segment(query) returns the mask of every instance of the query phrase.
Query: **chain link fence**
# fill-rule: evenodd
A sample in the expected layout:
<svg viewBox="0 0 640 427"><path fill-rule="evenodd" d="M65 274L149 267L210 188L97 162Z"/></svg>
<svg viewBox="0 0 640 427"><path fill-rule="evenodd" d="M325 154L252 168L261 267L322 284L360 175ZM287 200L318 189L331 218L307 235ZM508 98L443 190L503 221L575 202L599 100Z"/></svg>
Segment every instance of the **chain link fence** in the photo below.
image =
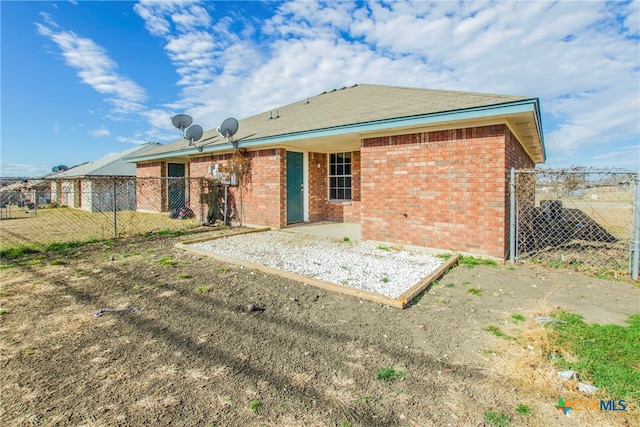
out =
<svg viewBox="0 0 640 427"><path fill-rule="evenodd" d="M0 248L33 244L40 245L58 242L100 240L167 230L186 230L209 224L224 223L239 219L233 193L219 181L203 178L175 178L96 177L76 179L28 180L0 189ZM635 232L638 200L636 173L596 170L523 170L512 173L512 224L510 250L512 261L541 262L553 267L568 266L604 277L637 276L637 249L634 253Z"/></svg>
<svg viewBox="0 0 640 427"><path fill-rule="evenodd" d="M201 178L132 178L111 177L97 178L93 177L78 179L38 180L25 180L20 184L0 190L0 248L25 245L43 245L63 242L101 240L168 230L188 230L204 225L230 221L233 198L225 195L225 188L220 182Z"/></svg>
<svg viewBox="0 0 640 427"><path fill-rule="evenodd" d="M515 234L512 238L512 250L516 249L511 260L541 262L552 267L569 266L581 271L587 271L602 277L626 277L633 273L634 236L637 199L637 173L602 170L575 170L521 170L512 174L512 191L515 185L515 206L512 205L512 214L515 213Z"/></svg>

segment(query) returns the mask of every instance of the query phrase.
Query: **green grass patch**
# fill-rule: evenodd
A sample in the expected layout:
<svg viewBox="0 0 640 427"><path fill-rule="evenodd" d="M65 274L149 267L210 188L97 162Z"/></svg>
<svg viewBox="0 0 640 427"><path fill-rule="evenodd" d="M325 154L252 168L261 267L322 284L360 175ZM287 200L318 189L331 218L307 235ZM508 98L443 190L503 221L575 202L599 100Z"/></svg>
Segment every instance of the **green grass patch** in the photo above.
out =
<svg viewBox="0 0 640 427"><path fill-rule="evenodd" d="M357 400L356 403L360 403L361 402L367 405L370 404L371 400L371 397L367 395L363 395L365 396L361 396L360 399Z"/></svg>
<svg viewBox="0 0 640 427"><path fill-rule="evenodd" d="M392 249L391 247L382 245L380 245L376 248L379 250L386 251L391 251Z"/></svg>
<svg viewBox="0 0 640 427"><path fill-rule="evenodd" d="M385 381L389 381L400 378L402 378L406 375L402 371L398 370L391 366L385 367L380 368L377 372L377 379Z"/></svg>
<svg viewBox="0 0 640 427"><path fill-rule="evenodd" d="M511 318L514 323L518 323L526 320L526 318L524 315L517 313L515 313L511 315Z"/></svg>
<svg viewBox="0 0 640 427"><path fill-rule="evenodd" d="M560 261L548 261L547 263L547 267L552 268L561 268L565 266L564 262Z"/></svg>
<svg viewBox="0 0 640 427"><path fill-rule="evenodd" d="M25 245L19 246L5 248L0 251L0 258L3 258L13 260L24 257L28 255L41 252L41 250L35 245Z"/></svg>
<svg viewBox="0 0 640 427"><path fill-rule="evenodd" d="M469 293L477 296L481 296L482 292L481 289L477 288L470 288L466 290Z"/></svg>
<svg viewBox="0 0 640 427"><path fill-rule="evenodd" d="M345 242L349 242L350 240L350 238L348 237L343 237L343 241Z"/></svg>
<svg viewBox="0 0 640 427"><path fill-rule="evenodd" d="M389 278L386 276L385 276L381 278L381 282L386 283L387 283L389 282Z"/></svg>
<svg viewBox="0 0 640 427"><path fill-rule="evenodd" d="M488 411L484 413L484 418L486 422L495 427L505 427L509 425L510 420L508 416L504 414L492 411Z"/></svg>
<svg viewBox="0 0 640 427"><path fill-rule="evenodd" d="M249 403L249 407L252 411L256 412L259 410L262 405L262 403L258 400L253 400Z"/></svg>
<svg viewBox="0 0 640 427"><path fill-rule="evenodd" d="M524 404L519 404L516 408L516 413L520 415L528 415L532 414L533 410L528 405Z"/></svg>
<svg viewBox="0 0 640 427"><path fill-rule="evenodd" d="M121 256L124 258L132 257L133 256L137 256L141 254L138 252L134 252L132 253L125 253Z"/></svg>
<svg viewBox="0 0 640 427"><path fill-rule="evenodd" d="M470 284L470 282L466 280L462 282L462 285L466 285L465 286Z"/></svg>
<svg viewBox="0 0 640 427"><path fill-rule="evenodd" d="M515 340L515 338L505 333L498 327L493 325L490 325L483 328L486 331L497 337L508 340Z"/></svg>
<svg viewBox="0 0 640 427"><path fill-rule="evenodd" d="M179 277L177 278L183 280L185 279L189 279L193 277L187 274L180 274L176 277Z"/></svg>
<svg viewBox="0 0 640 427"><path fill-rule="evenodd" d="M498 267L496 261L489 259L481 258L470 256L463 256L459 261L460 264L464 265L468 268L472 268L478 265L486 265L494 267Z"/></svg>
<svg viewBox="0 0 640 427"><path fill-rule="evenodd" d="M170 256L164 255L166 256L162 256L158 261L158 263L162 266L169 267L175 265L177 262Z"/></svg>
<svg viewBox="0 0 640 427"><path fill-rule="evenodd" d="M160 236L182 236L186 234L188 234L187 233L181 230L163 229L152 232L149 232L145 233L145 237Z"/></svg>
<svg viewBox="0 0 640 427"><path fill-rule="evenodd" d="M450 288L454 288L455 286L455 284L453 283L448 283L444 285L445 287Z"/></svg>
<svg viewBox="0 0 640 427"><path fill-rule="evenodd" d="M0 250L0 258L15 260L32 254L73 249L88 244L102 241L99 239L89 239L81 241L57 242L51 243L44 245L37 245L33 244L8 247Z"/></svg>
<svg viewBox="0 0 640 427"><path fill-rule="evenodd" d="M7 312L8 311L4 309L0 309L0 316L4 316Z"/></svg>
<svg viewBox="0 0 640 427"><path fill-rule="evenodd" d="M88 243L94 243L98 240L93 240L91 241L82 242L80 241L75 241L55 243L51 243L47 245L43 248L42 252L57 251L66 250L76 248Z"/></svg>
<svg viewBox="0 0 640 427"><path fill-rule="evenodd" d="M442 259L446 261L450 259L453 255L452 254L448 254L444 253L446 254L436 254L435 256L438 258Z"/></svg>
<svg viewBox="0 0 640 427"><path fill-rule="evenodd" d="M609 396L615 399L640 399L640 371L639 367L640 355L640 313L632 315L626 320L627 326L610 324L604 325L585 323L582 316L561 310L553 312L553 317L563 320L567 323L551 323L547 326L554 331L553 338L555 343L573 356L570 362L560 356L556 361L561 369L570 369L576 371L583 381L592 381L597 387L606 389Z"/></svg>
<svg viewBox="0 0 640 427"><path fill-rule="evenodd" d="M200 286L195 289L195 291L198 293L208 293L210 291L210 287L208 286Z"/></svg>

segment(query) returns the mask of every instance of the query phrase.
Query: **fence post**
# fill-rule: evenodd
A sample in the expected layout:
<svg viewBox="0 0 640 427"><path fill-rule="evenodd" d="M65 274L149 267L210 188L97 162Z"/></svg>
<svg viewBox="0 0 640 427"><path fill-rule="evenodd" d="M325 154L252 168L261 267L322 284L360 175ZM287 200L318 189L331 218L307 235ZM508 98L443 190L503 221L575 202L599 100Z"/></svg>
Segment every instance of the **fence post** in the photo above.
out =
<svg viewBox="0 0 640 427"><path fill-rule="evenodd" d="M118 238L117 237L117 215L116 194L116 179L114 176L113 181L112 199L113 211L114 235L114 239Z"/></svg>
<svg viewBox="0 0 640 427"><path fill-rule="evenodd" d="M640 241L640 168L636 174L635 184L636 188L634 211L634 234L633 243L632 266L632 280L638 280L639 276Z"/></svg>
<svg viewBox="0 0 640 427"><path fill-rule="evenodd" d="M203 184L204 178L199 178L199 195L200 217L200 225L204 225L205 224L204 215L204 202L203 189L204 185Z"/></svg>
<svg viewBox="0 0 640 427"><path fill-rule="evenodd" d="M516 239L516 184L515 180L516 176L514 168L511 168L510 173L510 222L509 245L509 260L511 264L515 263Z"/></svg>

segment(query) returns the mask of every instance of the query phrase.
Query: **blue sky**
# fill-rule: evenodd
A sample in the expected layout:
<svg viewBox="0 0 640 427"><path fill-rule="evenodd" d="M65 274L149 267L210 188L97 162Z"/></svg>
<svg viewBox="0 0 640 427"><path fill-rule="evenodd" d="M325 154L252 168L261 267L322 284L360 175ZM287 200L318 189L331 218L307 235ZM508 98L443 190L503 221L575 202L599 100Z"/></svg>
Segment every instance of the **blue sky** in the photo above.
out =
<svg viewBox="0 0 640 427"><path fill-rule="evenodd" d="M249 1L200 2L138 1L1 1L1 144L0 175L40 177L59 164L71 166L152 141L167 143L182 137L169 121L173 114L188 113L205 129L216 128L227 116L242 118L339 87L367 83L540 97L548 167L578 165L634 169L640 168L640 2L561 1L557 2L468 2L446 1L427 2Z"/></svg>

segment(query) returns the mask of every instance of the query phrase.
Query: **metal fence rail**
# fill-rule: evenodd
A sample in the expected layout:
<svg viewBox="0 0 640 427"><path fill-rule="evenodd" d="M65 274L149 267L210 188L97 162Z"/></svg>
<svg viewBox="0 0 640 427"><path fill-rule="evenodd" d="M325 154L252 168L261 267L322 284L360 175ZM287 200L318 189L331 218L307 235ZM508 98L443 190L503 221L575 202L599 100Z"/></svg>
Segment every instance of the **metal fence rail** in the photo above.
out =
<svg viewBox="0 0 640 427"><path fill-rule="evenodd" d="M637 260L634 268L634 260L637 255L637 238L633 236L637 231L638 173L601 170L523 170L512 172L512 217L512 261L537 261L552 266L569 266L605 277L631 276L637 280Z"/></svg>

